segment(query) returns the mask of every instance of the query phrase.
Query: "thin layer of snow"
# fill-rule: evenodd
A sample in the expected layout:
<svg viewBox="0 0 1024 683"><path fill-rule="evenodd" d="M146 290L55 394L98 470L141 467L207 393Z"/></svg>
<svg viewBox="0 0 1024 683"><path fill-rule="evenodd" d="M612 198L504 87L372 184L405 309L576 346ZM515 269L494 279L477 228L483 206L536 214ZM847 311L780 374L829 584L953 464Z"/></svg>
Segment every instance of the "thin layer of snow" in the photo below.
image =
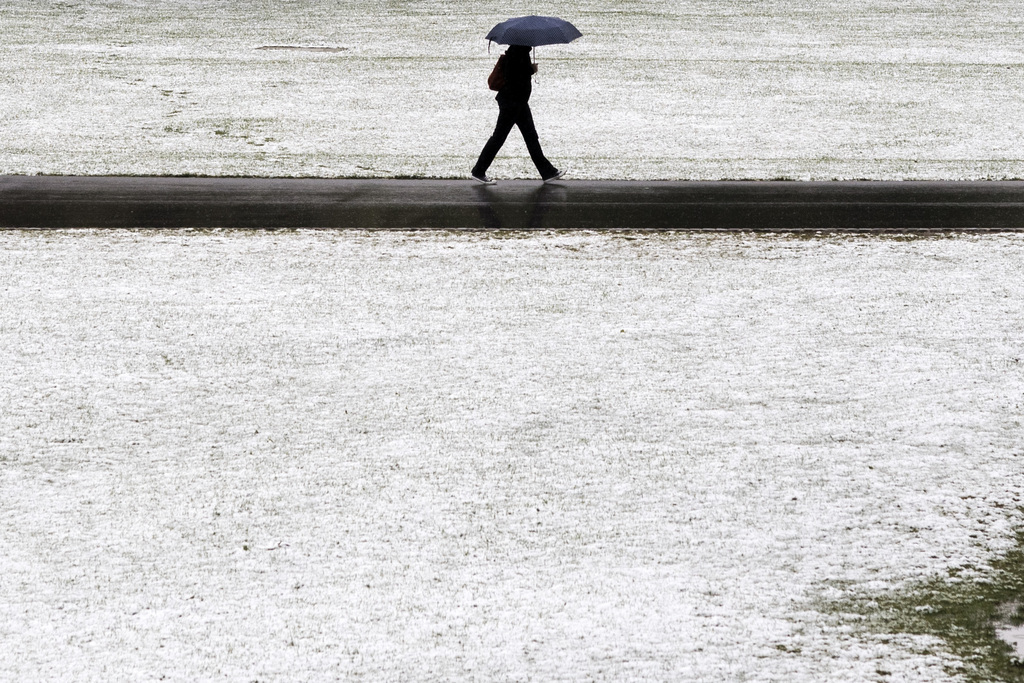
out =
<svg viewBox="0 0 1024 683"><path fill-rule="evenodd" d="M1013 656L1024 662L1024 625L1020 624L1021 603L1013 601L1000 605L996 615L995 632L997 637L1001 639L1011 647Z"/></svg>
<svg viewBox="0 0 1024 683"><path fill-rule="evenodd" d="M1024 661L1024 626L1017 626L1013 627L997 628L996 635L1003 640L1013 648L1014 656Z"/></svg>
<svg viewBox="0 0 1024 683"><path fill-rule="evenodd" d="M496 107L484 82L498 51L488 55L482 36L499 20L523 13L559 14L572 20L586 35L571 45L542 47L533 109L548 156L579 178L1024 178L1024 48L1020 2L1013 0L959 3L924 0L687 0L533 2L485 0L470 3L418 2L195 0L7 0L1 19L0 173L363 176L466 176L494 123ZM493 169L496 177L535 177L522 141L514 135ZM258 50L269 45L346 48L336 53Z"/></svg>
<svg viewBox="0 0 1024 683"><path fill-rule="evenodd" d="M1024 237L1017 235L915 239L662 235L540 234L525 238L470 234L172 232L0 232L0 607L0 679L26 681L197 680L610 680L939 681L953 657L928 637L858 636L847 620L815 611L816 599L897 588L920 578L977 572L1013 542L1024 484L1024 281Z"/></svg>

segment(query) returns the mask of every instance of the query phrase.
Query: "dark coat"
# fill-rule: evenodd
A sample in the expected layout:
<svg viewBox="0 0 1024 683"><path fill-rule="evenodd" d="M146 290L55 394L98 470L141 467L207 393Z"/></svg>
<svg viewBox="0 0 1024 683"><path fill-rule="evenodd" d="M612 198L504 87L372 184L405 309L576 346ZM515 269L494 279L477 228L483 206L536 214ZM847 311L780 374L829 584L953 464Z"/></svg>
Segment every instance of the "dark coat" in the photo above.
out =
<svg viewBox="0 0 1024 683"><path fill-rule="evenodd" d="M519 46L512 46L506 51L503 63L503 71L505 79L505 85L498 93L496 98L499 103L525 103L529 101L532 90L531 77L536 72L530 56L530 48Z"/></svg>

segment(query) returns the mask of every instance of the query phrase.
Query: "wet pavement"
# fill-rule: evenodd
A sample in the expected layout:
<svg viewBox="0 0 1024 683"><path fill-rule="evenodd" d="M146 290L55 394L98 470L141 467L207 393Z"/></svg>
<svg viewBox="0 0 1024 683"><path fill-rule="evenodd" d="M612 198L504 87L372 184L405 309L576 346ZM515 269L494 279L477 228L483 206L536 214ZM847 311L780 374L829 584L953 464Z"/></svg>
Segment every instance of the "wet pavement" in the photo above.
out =
<svg viewBox="0 0 1024 683"><path fill-rule="evenodd" d="M1024 181L935 182L659 181L566 181L545 185L537 181L505 181L491 187L464 180L306 179L158 177L0 176L0 228L344 228L389 229L591 230L863 231L894 232L959 230L980 231L1024 230Z"/></svg>

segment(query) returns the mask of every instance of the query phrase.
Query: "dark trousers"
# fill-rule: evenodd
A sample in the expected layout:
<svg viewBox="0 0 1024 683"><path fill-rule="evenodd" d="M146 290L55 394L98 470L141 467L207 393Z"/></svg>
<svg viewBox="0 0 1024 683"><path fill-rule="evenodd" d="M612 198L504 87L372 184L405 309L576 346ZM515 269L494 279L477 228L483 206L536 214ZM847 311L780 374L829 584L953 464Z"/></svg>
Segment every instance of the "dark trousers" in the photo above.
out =
<svg viewBox="0 0 1024 683"><path fill-rule="evenodd" d="M471 172L475 175L484 175L505 141L513 126L518 126L522 134L531 158L542 178L547 178L556 174L557 170L544 155L542 151L530 108L526 102L499 102L499 114L494 132L485 145L475 166Z"/></svg>

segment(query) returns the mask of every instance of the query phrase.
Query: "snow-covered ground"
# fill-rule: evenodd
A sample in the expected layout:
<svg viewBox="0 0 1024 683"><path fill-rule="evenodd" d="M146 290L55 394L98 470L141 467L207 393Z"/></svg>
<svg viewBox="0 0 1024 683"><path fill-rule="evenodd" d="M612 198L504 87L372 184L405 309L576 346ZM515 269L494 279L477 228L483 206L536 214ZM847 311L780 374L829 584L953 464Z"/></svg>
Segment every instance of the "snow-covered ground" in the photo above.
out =
<svg viewBox="0 0 1024 683"><path fill-rule="evenodd" d="M465 177L495 121L496 107L484 82L498 51L489 55L482 37L496 22L522 13L556 14L571 19L586 35L571 46L542 47L533 107L545 148L552 160L579 178L1024 178L1024 11L1019 0L965 2L922 0L581 0L539 3L511 0L385 2L381 0L5 0L0 17L0 173L160 174ZM515 135L493 169L497 177L534 177L523 143ZM344 48L338 52L258 50L267 46Z"/></svg>
<svg viewBox="0 0 1024 683"><path fill-rule="evenodd" d="M612 680L939 681L951 656L933 639L859 635L835 615L817 612L818 599L893 589L961 567L970 576L1012 543L1024 486L1024 235L899 238L566 234L513 235L328 232L0 232L0 659L0 679L21 681L254 680Z"/></svg>

